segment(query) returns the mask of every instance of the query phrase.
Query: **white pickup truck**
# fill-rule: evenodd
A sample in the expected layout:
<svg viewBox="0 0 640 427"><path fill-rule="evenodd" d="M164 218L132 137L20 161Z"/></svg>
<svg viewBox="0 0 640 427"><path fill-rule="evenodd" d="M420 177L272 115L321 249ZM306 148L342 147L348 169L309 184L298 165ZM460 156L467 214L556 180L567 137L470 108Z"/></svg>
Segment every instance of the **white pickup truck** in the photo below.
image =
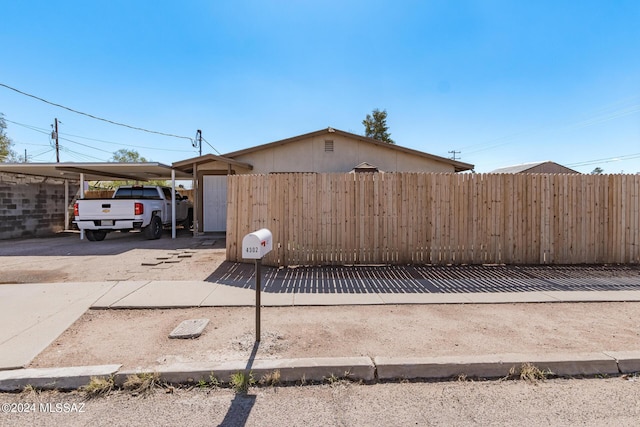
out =
<svg viewBox="0 0 640 427"><path fill-rule="evenodd" d="M156 186L121 186L114 193L111 199L78 199L74 206L75 222L79 229L84 231L88 241L103 241L107 233L114 231L130 231L136 229L141 230L147 239L157 239L161 237L164 226L170 226L172 222L172 199L171 188ZM176 192L176 223L189 228L193 221L193 206L186 196L182 196Z"/></svg>

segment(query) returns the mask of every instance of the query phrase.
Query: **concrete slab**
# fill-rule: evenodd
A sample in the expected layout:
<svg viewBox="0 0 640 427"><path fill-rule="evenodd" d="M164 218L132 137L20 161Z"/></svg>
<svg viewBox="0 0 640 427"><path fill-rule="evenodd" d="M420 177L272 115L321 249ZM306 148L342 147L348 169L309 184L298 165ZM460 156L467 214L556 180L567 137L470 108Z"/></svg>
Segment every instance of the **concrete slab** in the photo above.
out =
<svg viewBox="0 0 640 427"><path fill-rule="evenodd" d="M627 374L632 373L636 373L640 372L640 351L606 351L605 354L613 358L617 361L620 374L621 373Z"/></svg>
<svg viewBox="0 0 640 427"><path fill-rule="evenodd" d="M550 291L545 293L550 296L564 302L613 302L636 301L640 301L640 291Z"/></svg>
<svg viewBox="0 0 640 427"><path fill-rule="evenodd" d="M182 322L167 336L171 339L191 339L199 337L209 322L209 319L190 319Z"/></svg>
<svg viewBox="0 0 640 427"><path fill-rule="evenodd" d="M122 282L118 282L91 306L91 308L100 309L104 309L108 308L113 304L151 282L148 281L124 281Z"/></svg>
<svg viewBox="0 0 640 427"><path fill-rule="evenodd" d="M205 307L216 306L255 306L255 290L240 288L219 284L215 284L216 288L201 302L201 306Z"/></svg>
<svg viewBox="0 0 640 427"><path fill-rule="evenodd" d="M459 293L379 293L378 295L385 304L452 304L471 303L471 301L465 294Z"/></svg>
<svg viewBox="0 0 640 427"><path fill-rule="evenodd" d="M54 389L65 390L76 389L89 383L92 377L109 377L117 372L121 365L98 365L96 366L89 366L58 368L30 369L23 369L8 371L0 371L0 391L19 391L24 389L28 385L38 388L47 389Z"/></svg>
<svg viewBox="0 0 640 427"><path fill-rule="evenodd" d="M261 295L261 304L264 306L271 306L275 307L280 306L294 306L295 293L271 293L263 292Z"/></svg>
<svg viewBox="0 0 640 427"><path fill-rule="evenodd" d="M513 368L517 373L523 363L530 363L543 371L549 371L558 376L599 375L613 375L618 373L618 367L615 359L602 353L571 353L565 354L532 355L528 354L505 354L470 356L452 356L413 358L400 358L378 357L374 358L374 362L377 367L379 379L421 378L430 379L452 378L462 375L469 377L490 378L507 377Z"/></svg>
<svg viewBox="0 0 640 427"><path fill-rule="evenodd" d="M465 294L472 303L482 304L521 303L553 302L557 302L557 299L543 292L497 292L493 293L471 293Z"/></svg>
<svg viewBox="0 0 640 427"><path fill-rule="evenodd" d="M0 286L0 355L0 369L15 369L25 367L43 350L78 319L94 302L105 294L116 283L110 282L87 282L81 283L25 284Z"/></svg>
<svg viewBox="0 0 640 427"><path fill-rule="evenodd" d="M299 306L312 306L335 305L371 305L384 304L384 302L378 294L370 293L336 293L332 294L310 293L295 293L294 300L294 305Z"/></svg>
<svg viewBox="0 0 640 427"><path fill-rule="evenodd" d="M213 284L207 282L189 281L152 281L111 305L112 308L158 308L181 307L198 307L203 300L211 293L214 288Z"/></svg>

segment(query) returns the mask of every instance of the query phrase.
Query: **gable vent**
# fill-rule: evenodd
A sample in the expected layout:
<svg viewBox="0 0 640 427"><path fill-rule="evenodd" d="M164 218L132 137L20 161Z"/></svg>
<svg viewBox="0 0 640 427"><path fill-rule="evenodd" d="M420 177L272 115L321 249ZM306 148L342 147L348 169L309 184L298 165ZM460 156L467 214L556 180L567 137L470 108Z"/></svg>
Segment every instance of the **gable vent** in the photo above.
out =
<svg viewBox="0 0 640 427"><path fill-rule="evenodd" d="M334 150L334 141L332 140L325 140L325 152L333 152Z"/></svg>

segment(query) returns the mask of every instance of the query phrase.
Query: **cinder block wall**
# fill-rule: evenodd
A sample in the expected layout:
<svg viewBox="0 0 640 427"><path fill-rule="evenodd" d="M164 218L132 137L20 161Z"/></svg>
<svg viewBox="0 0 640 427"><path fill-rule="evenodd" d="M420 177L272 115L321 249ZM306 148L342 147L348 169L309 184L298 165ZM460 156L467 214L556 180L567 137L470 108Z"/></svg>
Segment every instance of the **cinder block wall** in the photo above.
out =
<svg viewBox="0 0 640 427"><path fill-rule="evenodd" d="M64 180L60 179L4 173L0 173L0 239L7 239L23 237L36 237L50 235L65 229L65 197L65 191ZM79 183L75 181L69 181L69 200L70 204L79 189Z"/></svg>

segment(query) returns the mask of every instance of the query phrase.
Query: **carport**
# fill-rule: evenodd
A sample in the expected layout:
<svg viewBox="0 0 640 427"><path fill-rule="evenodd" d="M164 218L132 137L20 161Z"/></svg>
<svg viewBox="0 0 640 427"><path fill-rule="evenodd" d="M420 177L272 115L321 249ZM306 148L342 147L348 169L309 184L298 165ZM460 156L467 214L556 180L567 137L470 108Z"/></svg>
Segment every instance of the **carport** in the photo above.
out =
<svg viewBox="0 0 640 427"><path fill-rule="evenodd" d="M145 182L151 180L171 180L172 194L172 238L176 238L176 228L175 211L176 207L175 192L175 179L192 180L192 175L176 169L164 164L155 162L135 163L82 163L69 162L65 163L0 163L0 171L9 173L63 179L65 183L65 206L69 206L70 198L68 180L80 181L80 199L85 198L84 185L85 181L108 180L122 180L141 181ZM68 209L65 209L65 224L69 224ZM81 233L81 238L84 238L84 233Z"/></svg>

